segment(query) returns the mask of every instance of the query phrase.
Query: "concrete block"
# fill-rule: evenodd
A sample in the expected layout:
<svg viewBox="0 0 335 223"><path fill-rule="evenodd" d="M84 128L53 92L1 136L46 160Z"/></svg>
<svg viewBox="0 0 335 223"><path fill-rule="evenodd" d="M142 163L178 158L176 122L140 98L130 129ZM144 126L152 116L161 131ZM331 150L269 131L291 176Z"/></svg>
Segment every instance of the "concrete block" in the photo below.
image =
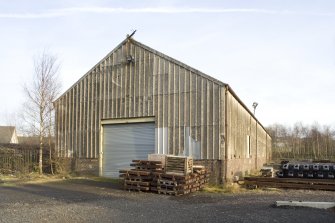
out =
<svg viewBox="0 0 335 223"><path fill-rule="evenodd" d="M301 207L306 207L322 209L327 209L335 207L335 202L319 202L301 201L276 201L275 204L277 207L284 206Z"/></svg>

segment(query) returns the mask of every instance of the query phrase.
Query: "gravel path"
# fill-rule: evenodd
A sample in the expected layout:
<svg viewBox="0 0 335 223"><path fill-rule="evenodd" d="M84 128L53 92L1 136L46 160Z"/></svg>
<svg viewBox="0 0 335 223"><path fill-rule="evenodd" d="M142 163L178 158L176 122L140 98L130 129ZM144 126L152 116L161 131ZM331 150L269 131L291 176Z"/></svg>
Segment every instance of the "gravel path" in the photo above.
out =
<svg viewBox="0 0 335 223"><path fill-rule="evenodd" d="M79 179L48 183L11 186L0 186L0 222L60 222L64 223L71 222L169 222L288 222L335 222L335 211L306 208L276 208L272 205L277 200L331 201L335 202L335 192L323 191L309 191L287 190L273 192L265 191L249 191L235 195L229 194L213 194L202 192L195 193L185 196L176 197L146 193L129 192L120 190L115 184Z"/></svg>

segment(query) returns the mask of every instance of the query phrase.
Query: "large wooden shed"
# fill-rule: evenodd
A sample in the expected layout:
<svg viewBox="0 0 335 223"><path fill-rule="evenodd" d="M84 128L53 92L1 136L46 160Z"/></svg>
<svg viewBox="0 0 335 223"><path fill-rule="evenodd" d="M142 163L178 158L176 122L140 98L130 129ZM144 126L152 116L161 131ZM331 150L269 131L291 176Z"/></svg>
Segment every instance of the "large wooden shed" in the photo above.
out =
<svg viewBox="0 0 335 223"><path fill-rule="evenodd" d="M54 102L55 114L56 149L59 156L73 161L76 171L89 171L102 176L111 177L116 176L118 169L128 166L132 159L146 159L149 153L181 155L188 155L211 169L216 181L220 182L230 179L236 175L243 175L253 170L259 169L271 156L271 138L261 124L237 96L229 85L213 78L187 65L136 41L132 37L128 37L113 50Z"/></svg>

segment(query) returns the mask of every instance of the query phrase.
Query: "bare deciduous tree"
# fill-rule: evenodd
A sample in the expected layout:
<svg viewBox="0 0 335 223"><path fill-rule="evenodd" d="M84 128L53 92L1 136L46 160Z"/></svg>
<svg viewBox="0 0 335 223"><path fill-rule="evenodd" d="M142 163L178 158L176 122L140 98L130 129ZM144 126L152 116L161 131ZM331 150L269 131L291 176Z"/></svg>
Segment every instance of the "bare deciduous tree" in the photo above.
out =
<svg viewBox="0 0 335 223"><path fill-rule="evenodd" d="M43 158L44 139L49 135L49 140L53 131L52 125L53 125L53 102L56 98L59 92L61 87L58 73L59 69L59 65L56 57L45 51L34 59L34 69L33 80L28 84L24 84L24 91L27 98L24 104L23 116L27 129L31 135L35 135L39 136L39 142L40 146L39 153L39 173L42 174L43 172L42 166Z"/></svg>
<svg viewBox="0 0 335 223"><path fill-rule="evenodd" d="M293 128L278 124L273 125L268 127L268 131L272 137L272 144L273 158L276 159L288 158L289 159L312 159L317 160L324 159L335 160L335 132L334 127L328 126L326 125L321 127L317 122L310 126L303 125L302 123L296 123Z"/></svg>

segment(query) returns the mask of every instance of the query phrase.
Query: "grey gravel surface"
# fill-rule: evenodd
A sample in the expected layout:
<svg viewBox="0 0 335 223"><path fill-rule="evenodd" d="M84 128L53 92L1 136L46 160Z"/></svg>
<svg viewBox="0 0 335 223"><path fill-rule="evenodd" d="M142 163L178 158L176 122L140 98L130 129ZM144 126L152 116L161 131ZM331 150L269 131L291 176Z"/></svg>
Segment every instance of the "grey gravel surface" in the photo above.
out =
<svg viewBox="0 0 335 223"><path fill-rule="evenodd" d="M116 184L79 179L81 180L68 180L57 182L38 184L31 184L15 186L0 186L0 222L60 222L64 223L71 222L287 222L324 222L335 222L335 211L306 208L282 208L274 207L274 201L279 200L329 201L335 201L335 192L321 191L284 190L277 192L261 191L250 191L238 194L215 194L200 192L178 197L146 193L131 192L120 190Z"/></svg>

